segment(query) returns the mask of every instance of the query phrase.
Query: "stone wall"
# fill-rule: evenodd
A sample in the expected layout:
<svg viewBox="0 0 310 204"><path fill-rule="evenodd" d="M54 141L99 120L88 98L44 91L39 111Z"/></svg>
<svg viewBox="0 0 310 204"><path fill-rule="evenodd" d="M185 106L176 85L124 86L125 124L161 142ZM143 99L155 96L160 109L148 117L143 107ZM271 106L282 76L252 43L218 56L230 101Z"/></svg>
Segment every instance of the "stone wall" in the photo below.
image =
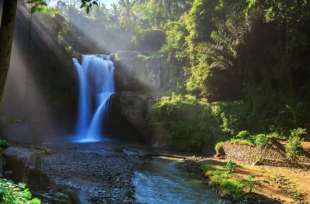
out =
<svg viewBox="0 0 310 204"><path fill-rule="evenodd" d="M275 141L270 144L263 146L247 145L233 144L229 142L225 142L223 147L225 154L226 159L237 161L248 164L265 165L276 166L293 167L291 166L297 167L310 168L310 158L305 157L301 157L294 161L287 159L286 156L285 150L282 144L276 141Z"/></svg>

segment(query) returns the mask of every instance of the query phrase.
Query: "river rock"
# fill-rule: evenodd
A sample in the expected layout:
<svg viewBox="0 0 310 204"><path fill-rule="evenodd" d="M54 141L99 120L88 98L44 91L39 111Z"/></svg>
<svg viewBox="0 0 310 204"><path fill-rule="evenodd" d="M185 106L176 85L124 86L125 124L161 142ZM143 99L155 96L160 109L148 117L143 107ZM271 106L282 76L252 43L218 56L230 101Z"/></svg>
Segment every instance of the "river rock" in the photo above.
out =
<svg viewBox="0 0 310 204"><path fill-rule="evenodd" d="M89 204L106 203L113 204L126 203L130 204L135 202L134 195L134 187L131 181L134 171L138 168L141 161L137 156L133 156L123 153L122 148L109 143L105 144L85 144L77 145L65 144L47 147L49 151L45 151L46 147L38 149L27 147L9 147L4 151L5 169L12 171L11 178L20 182L26 182L34 192L38 195L45 201L51 203L91 203Z"/></svg>

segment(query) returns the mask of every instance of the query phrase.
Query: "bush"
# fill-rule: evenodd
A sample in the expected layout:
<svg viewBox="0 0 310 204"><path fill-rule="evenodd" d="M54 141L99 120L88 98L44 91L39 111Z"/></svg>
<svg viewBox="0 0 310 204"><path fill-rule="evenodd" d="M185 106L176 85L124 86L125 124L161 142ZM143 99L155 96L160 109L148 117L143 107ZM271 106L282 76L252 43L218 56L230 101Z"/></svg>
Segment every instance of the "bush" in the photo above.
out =
<svg viewBox="0 0 310 204"><path fill-rule="evenodd" d="M0 140L0 148L4 148L3 149L8 147L8 143L7 140L1 139Z"/></svg>
<svg viewBox="0 0 310 204"><path fill-rule="evenodd" d="M270 137L269 139L268 135L264 134L259 134L255 135L254 139L254 143L259 146L263 146L267 144L268 144L269 140L270 142Z"/></svg>
<svg viewBox="0 0 310 204"><path fill-rule="evenodd" d="M245 130L241 131L235 136L236 139L240 139L245 140L250 139L251 136L249 132Z"/></svg>
<svg viewBox="0 0 310 204"><path fill-rule="evenodd" d="M215 150L217 155L221 155L225 154L223 147L224 146L224 142L218 142L215 146Z"/></svg>
<svg viewBox="0 0 310 204"><path fill-rule="evenodd" d="M240 139L232 139L229 141L231 144L244 145L253 145L253 144L250 140Z"/></svg>
<svg viewBox="0 0 310 204"><path fill-rule="evenodd" d="M231 160L227 162L225 168L229 174L232 174L235 168L236 164L235 163L234 164Z"/></svg>
<svg viewBox="0 0 310 204"><path fill-rule="evenodd" d="M0 203L11 204L39 204L41 203L40 199L36 198L33 198L31 193L25 184L19 183L20 184L15 184L12 182L5 179L0 179Z"/></svg>
<svg viewBox="0 0 310 204"><path fill-rule="evenodd" d="M169 133L169 137L166 138L168 146L171 148L182 151L193 151L200 152L203 148L208 147L212 148L218 141L222 140L224 134L221 130L220 123L217 117L213 114L211 106L205 99L199 99L194 96L188 95L179 95L173 94L169 97L163 97L153 105L153 112L151 120L156 123L159 122L163 124L165 129Z"/></svg>
<svg viewBox="0 0 310 204"><path fill-rule="evenodd" d="M285 146L286 154L288 158L293 160L295 159L303 153L302 145L303 139L300 137L305 134L306 134L306 130L301 128L299 128L291 130L290 138L289 136L288 142Z"/></svg>
<svg viewBox="0 0 310 204"><path fill-rule="evenodd" d="M302 128L296 128L298 129L294 129L290 131L290 135L293 136L297 136L301 137L305 135L306 133L307 135L307 133L306 129Z"/></svg>

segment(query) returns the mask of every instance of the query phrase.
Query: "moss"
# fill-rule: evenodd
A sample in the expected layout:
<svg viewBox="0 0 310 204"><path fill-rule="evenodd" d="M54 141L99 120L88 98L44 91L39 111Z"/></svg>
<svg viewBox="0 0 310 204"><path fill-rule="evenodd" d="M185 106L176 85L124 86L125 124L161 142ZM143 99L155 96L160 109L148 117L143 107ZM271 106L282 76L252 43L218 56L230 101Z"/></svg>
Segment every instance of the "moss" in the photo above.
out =
<svg viewBox="0 0 310 204"><path fill-rule="evenodd" d="M232 139L228 141L232 144L245 145L253 145L253 143L251 141L243 139Z"/></svg>

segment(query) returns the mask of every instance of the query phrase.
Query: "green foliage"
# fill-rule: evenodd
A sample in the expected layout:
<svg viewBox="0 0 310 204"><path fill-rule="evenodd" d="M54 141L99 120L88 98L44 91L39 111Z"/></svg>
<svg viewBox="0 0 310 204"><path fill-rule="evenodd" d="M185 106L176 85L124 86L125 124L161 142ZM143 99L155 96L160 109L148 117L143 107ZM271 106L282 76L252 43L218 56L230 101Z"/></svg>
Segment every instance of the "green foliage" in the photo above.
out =
<svg viewBox="0 0 310 204"><path fill-rule="evenodd" d="M224 142L218 142L217 144L216 142L215 148L216 154L220 155L221 154L224 152L223 145L224 147Z"/></svg>
<svg viewBox="0 0 310 204"><path fill-rule="evenodd" d="M231 143L265 146L273 137L270 132L286 137L290 134L289 131L297 127L305 127L309 120L310 106L309 102L310 94L306 91L310 88L309 77L309 63L308 56L310 44L310 31L308 27L310 20L309 1L301 0L288 1L284 0L275 1L239 0L234 1L216 0L180 0L176 1L166 0L151 1L139 0L121 0L110 9L106 9L94 0L81 0L81 6L88 13L92 8L93 12L82 19L80 10L68 6L68 11L75 12L74 19L79 18L79 22L87 22L83 26L87 25L97 33L101 33L109 35L123 31L124 35L120 37L132 42L129 47L133 49L139 49L139 43L146 41L148 34L157 31L165 33L166 40L163 46L157 45L162 49L151 52L142 46L140 51L147 52L138 56L139 60L146 61L163 54L169 64L167 68L177 78L166 92L177 90L178 94L161 98L154 107L154 116L152 120L163 123L165 128L169 134L168 142L171 147L183 150L199 151L206 146L211 146L219 141L232 139ZM59 37L60 42L71 55L78 55L77 49L72 42L72 38L68 37L68 32L73 26L63 24ZM33 7L33 12L38 11L44 12L47 8L44 0L28 0ZM291 143L297 141L296 137L291 136ZM101 30L96 30L103 27L107 29ZM177 70L171 71L170 66Z"/></svg>
<svg viewBox="0 0 310 204"><path fill-rule="evenodd" d="M302 128L296 128L298 129L294 129L289 132L291 133L290 136L296 136L301 137L307 134L307 133L306 129Z"/></svg>
<svg viewBox="0 0 310 204"><path fill-rule="evenodd" d="M218 185L222 188L223 192L222 194L227 194L233 197L238 198L243 194L243 190L245 186L243 182L239 180L226 176L226 175L219 172L214 172L213 179L212 178L213 183L217 184Z"/></svg>
<svg viewBox="0 0 310 204"><path fill-rule="evenodd" d="M272 133L265 134L263 133L257 134L254 136L253 136L252 140L254 144L260 146L264 146L266 145L273 140L280 139L279 133L275 132L270 132Z"/></svg>
<svg viewBox="0 0 310 204"><path fill-rule="evenodd" d="M296 128L298 129L293 129L286 145L285 146L286 153L288 158L293 160L295 159L303 153L302 145L303 139L301 138L305 133L306 135L306 130L301 128Z"/></svg>
<svg viewBox="0 0 310 204"><path fill-rule="evenodd" d="M274 132L269 134L260 133L255 135L251 135L248 131L244 130L242 131L240 131L236 136L231 139L230 138L230 143L234 144L245 145L252 145L263 146L267 145L272 139L280 138L279 137L278 133Z"/></svg>
<svg viewBox="0 0 310 204"><path fill-rule="evenodd" d="M228 141L232 144L243 145L253 145L253 143L251 141L243 139L233 139L235 138L231 139Z"/></svg>
<svg viewBox="0 0 310 204"><path fill-rule="evenodd" d="M263 146L267 144L269 144L267 143L271 140L270 139L266 134L257 134L256 136L255 134L254 143L259 146Z"/></svg>
<svg viewBox="0 0 310 204"><path fill-rule="evenodd" d="M32 13L37 12L43 12L48 9L47 4L44 0L28 0L27 3L31 5L32 5L31 11Z"/></svg>
<svg viewBox="0 0 310 204"><path fill-rule="evenodd" d="M242 118L243 108L243 104L237 101L233 102L222 102L212 103L212 111L215 116L219 119L221 126L222 131L229 135L229 136L237 134L238 131L240 131L240 127L243 121L239 120Z"/></svg>
<svg viewBox="0 0 310 204"><path fill-rule="evenodd" d="M237 139L241 139L246 140L250 138L251 137L250 133L246 130L243 130L239 132L235 137Z"/></svg>
<svg viewBox="0 0 310 204"><path fill-rule="evenodd" d="M165 123L165 128L170 134L169 143L171 147L181 150L192 151L199 151L204 147L210 145L215 145L217 141L229 140L229 143L243 145L254 145L263 146L268 144L271 140L280 138L280 135L285 138L286 129L296 123L282 123L291 125L281 126L282 130L271 125L267 130L268 125L273 122L267 118L263 124L258 122L254 124L251 120L252 116L247 113L248 105L243 102L208 103L206 100L189 95L181 95L173 94L169 97L163 97L154 105L155 118L152 118L156 121L160 121ZM262 117L261 121L265 115L262 111L260 116L258 112L253 119ZM276 119L278 123L289 118L290 114L284 118ZM216 152L220 151L222 143L219 143L215 148ZM303 133L299 128L291 133L294 134L299 134ZM242 130L244 127L250 127L250 130Z"/></svg>
<svg viewBox="0 0 310 204"><path fill-rule="evenodd" d="M184 51L185 36L186 30L182 21L171 21L166 24L165 25L164 29L166 34L166 42L162 49L162 52L167 54L168 61L171 62L177 60L181 61L186 58Z"/></svg>
<svg viewBox="0 0 310 204"><path fill-rule="evenodd" d="M201 166L201 168L204 173L208 178L213 186L218 187L218 192L223 196L229 197L233 200L239 200L244 194L248 192L251 193L253 192L257 183L256 181L256 177L253 175L249 175L246 179L242 179L233 175L233 171L236 166L233 162L229 161L225 166L211 164L207 164L203 163Z"/></svg>
<svg viewBox="0 0 310 204"><path fill-rule="evenodd" d="M170 133L169 144L176 149L200 151L205 145L212 145L224 139L229 140L232 144L247 145L254 145L263 146L267 144L270 140L279 138L279 135L285 135L285 129L281 130L272 126L268 129L266 127L273 122L268 119L263 123L256 122L254 125L251 118L256 119L265 117L265 114L262 112L255 114L255 117L248 114L249 105L243 102L225 102L209 103L204 99L200 99L191 95L181 95L173 94L169 97L162 97L154 106L154 121L165 123L165 128ZM250 127L250 130L242 130L244 127ZM289 115L282 119L287 120ZM217 148L220 149L221 142ZM281 120L277 119L279 124Z"/></svg>
<svg viewBox="0 0 310 204"><path fill-rule="evenodd" d="M213 113L210 104L208 104L206 100L189 95L179 95L173 94L169 97L162 97L154 106L154 112L152 121L164 123L165 127L171 136L168 140L171 147L181 150L188 151L201 151L203 147L207 146L211 147L222 138L223 134L220 128L219 121Z"/></svg>
<svg viewBox="0 0 310 204"><path fill-rule="evenodd" d="M53 9L49 8L45 0L28 0L27 3L31 5L31 11L32 13L39 12L46 13L54 15L58 12L57 11ZM89 13L91 9L95 6L99 6L98 1L99 0L80 0L81 2L81 6L79 7L85 9L86 13Z"/></svg>
<svg viewBox="0 0 310 204"><path fill-rule="evenodd" d="M4 179L0 179L0 203L13 204L39 204L41 203L40 199L36 198L33 198L31 193L25 184L19 183L21 184L15 184L12 182Z"/></svg>
<svg viewBox="0 0 310 204"><path fill-rule="evenodd" d="M237 199L241 197L244 192L245 184L243 181L235 178L230 174L229 174L225 168L221 167L213 166L205 164L202 164L202 169L205 174L209 178L212 185L216 187L219 187L219 191L222 196L228 196L234 198L232 199Z"/></svg>
<svg viewBox="0 0 310 204"><path fill-rule="evenodd" d="M251 193L253 192L256 182L255 178L256 179L257 178L253 175L249 175L251 176L248 176L246 183L246 185L248 188L248 192Z"/></svg>
<svg viewBox="0 0 310 204"><path fill-rule="evenodd" d="M31 7L31 13L39 12L48 14L53 16L58 13L57 12L55 9L52 9L48 7L46 1L42 0L28 0L27 2Z"/></svg>
<svg viewBox="0 0 310 204"><path fill-rule="evenodd" d="M89 13L91 9L95 6L98 6L98 4L97 0L81 0L81 4L80 8L84 8L87 14L88 13Z"/></svg>
<svg viewBox="0 0 310 204"><path fill-rule="evenodd" d="M246 145L252 145L254 144L253 140L253 136L248 132L250 131L244 130L241 131L236 135L229 140L229 141L231 144Z"/></svg>
<svg viewBox="0 0 310 204"><path fill-rule="evenodd" d="M7 140L3 139L0 139L0 148L4 149L8 147L9 144L8 144Z"/></svg>
<svg viewBox="0 0 310 204"><path fill-rule="evenodd" d="M235 162L234 164L231 160L227 162L225 168L229 174L232 174L236 166Z"/></svg>

